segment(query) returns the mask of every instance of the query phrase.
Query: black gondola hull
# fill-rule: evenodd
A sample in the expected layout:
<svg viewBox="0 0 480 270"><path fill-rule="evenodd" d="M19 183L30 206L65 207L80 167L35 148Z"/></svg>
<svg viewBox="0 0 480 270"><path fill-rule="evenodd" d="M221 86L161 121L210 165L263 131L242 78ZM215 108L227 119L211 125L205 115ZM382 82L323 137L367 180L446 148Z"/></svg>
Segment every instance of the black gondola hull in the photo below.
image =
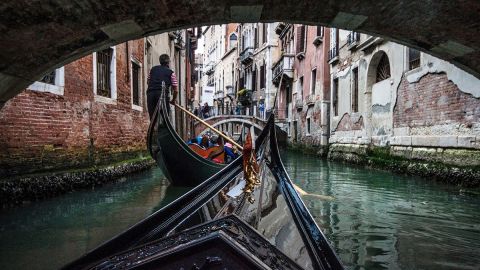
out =
<svg viewBox="0 0 480 270"><path fill-rule="evenodd" d="M223 164L219 164L204 158L195 153L182 139L176 132L169 119L167 106L171 106L163 102L165 98L160 98L160 102L152 118L148 134L148 141L147 143L150 153L171 184L175 186L192 187L196 186L216 173L226 166Z"/></svg>

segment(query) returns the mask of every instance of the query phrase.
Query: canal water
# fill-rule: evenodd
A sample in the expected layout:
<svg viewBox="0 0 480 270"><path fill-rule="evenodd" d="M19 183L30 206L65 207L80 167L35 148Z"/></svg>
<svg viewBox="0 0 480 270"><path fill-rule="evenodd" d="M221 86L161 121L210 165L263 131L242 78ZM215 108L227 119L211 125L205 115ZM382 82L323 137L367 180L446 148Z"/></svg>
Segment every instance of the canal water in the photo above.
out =
<svg viewBox="0 0 480 270"><path fill-rule="evenodd" d="M478 192L445 185L415 177L395 175L391 173L331 162L313 157L292 152L283 152L284 164L292 179L302 188L311 194L302 198L346 267L350 269L480 269L480 196ZM187 189L170 187L159 170L155 169L124 178L118 183L87 191L79 191L46 201L0 210L0 269L56 269L117 234L181 195Z"/></svg>

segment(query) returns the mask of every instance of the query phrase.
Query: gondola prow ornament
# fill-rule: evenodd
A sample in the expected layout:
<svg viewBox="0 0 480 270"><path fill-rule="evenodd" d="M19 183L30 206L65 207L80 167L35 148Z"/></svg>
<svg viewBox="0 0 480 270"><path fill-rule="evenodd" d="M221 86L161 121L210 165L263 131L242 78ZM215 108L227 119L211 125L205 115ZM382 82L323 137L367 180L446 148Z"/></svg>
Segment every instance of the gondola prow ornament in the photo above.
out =
<svg viewBox="0 0 480 270"><path fill-rule="evenodd" d="M260 185L260 181L258 177L259 169L255 152L255 143L253 139L254 133L253 127L251 127L246 139L243 149L243 172L246 183L243 191L249 202L253 204L255 200L252 195L253 191L256 186Z"/></svg>

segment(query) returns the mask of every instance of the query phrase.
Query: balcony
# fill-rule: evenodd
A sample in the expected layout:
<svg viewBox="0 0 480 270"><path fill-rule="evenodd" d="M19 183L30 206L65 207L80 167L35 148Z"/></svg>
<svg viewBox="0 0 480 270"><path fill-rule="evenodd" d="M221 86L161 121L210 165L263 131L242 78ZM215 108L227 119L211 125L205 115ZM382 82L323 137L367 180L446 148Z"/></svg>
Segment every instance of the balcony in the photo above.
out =
<svg viewBox="0 0 480 270"><path fill-rule="evenodd" d="M215 66L213 62L211 62L206 66L205 70L205 74L207 75L211 75L213 74L215 70Z"/></svg>
<svg viewBox="0 0 480 270"><path fill-rule="evenodd" d="M314 105L317 98L317 95L313 94L309 94L311 95L307 95L305 99L306 103L307 106L311 106Z"/></svg>
<svg viewBox="0 0 480 270"><path fill-rule="evenodd" d="M331 48L328 53L328 60L329 64L334 64L339 61L338 52L338 46L334 46L336 47Z"/></svg>
<svg viewBox="0 0 480 270"><path fill-rule="evenodd" d="M360 34L353 31L352 31L348 34L347 39L347 46L349 50L355 49L359 43L360 39Z"/></svg>
<svg viewBox="0 0 480 270"><path fill-rule="evenodd" d="M279 83L282 78L282 73L292 80L293 76L293 66L295 59L293 54L283 54L277 63L274 65L273 70L273 78L272 80L274 84L279 84Z"/></svg>
<svg viewBox="0 0 480 270"><path fill-rule="evenodd" d="M223 90L217 90L214 94L214 99L219 100L223 100L224 96L224 94Z"/></svg>
<svg viewBox="0 0 480 270"><path fill-rule="evenodd" d="M235 97L235 94L234 87L230 85L228 85L224 88L226 88L226 95L228 96Z"/></svg>
<svg viewBox="0 0 480 270"><path fill-rule="evenodd" d="M244 106L250 106L252 102L252 90L243 89L239 91L237 100L238 100L239 104L240 103Z"/></svg>
<svg viewBox="0 0 480 270"><path fill-rule="evenodd" d="M254 102L257 101L264 100L265 96L265 88L263 88L259 90L253 92L253 96L252 99Z"/></svg>
<svg viewBox="0 0 480 270"><path fill-rule="evenodd" d="M303 108L303 100L301 98L297 98L295 101L295 108L298 110L302 110Z"/></svg>
<svg viewBox="0 0 480 270"><path fill-rule="evenodd" d="M240 54L240 60L242 63L242 64L246 65L252 62L253 60L253 51L254 51L253 47L246 47Z"/></svg>

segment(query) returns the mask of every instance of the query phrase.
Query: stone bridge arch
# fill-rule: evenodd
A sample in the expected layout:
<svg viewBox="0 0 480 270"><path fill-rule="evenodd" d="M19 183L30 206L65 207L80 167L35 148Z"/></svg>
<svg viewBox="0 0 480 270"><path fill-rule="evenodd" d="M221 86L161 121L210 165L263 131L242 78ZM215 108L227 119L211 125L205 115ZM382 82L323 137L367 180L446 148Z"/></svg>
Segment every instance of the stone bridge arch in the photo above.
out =
<svg viewBox="0 0 480 270"><path fill-rule="evenodd" d="M242 134L243 138L246 133L251 126L254 127L256 132L260 132L266 124L266 120L261 119L253 116L243 115L220 115L204 119L208 124L221 131L227 132L231 136L232 136L236 139ZM287 135L285 131L281 129L277 125L276 131L278 140L281 145L286 145L287 139ZM210 129L200 122L196 121L194 125L195 134L200 135Z"/></svg>
<svg viewBox="0 0 480 270"><path fill-rule="evenodd" d="M262 119L253 116L243 115L220 115L204 119L205 123L206 122L210 125L222 131L227 131L231 134L237 132L236 129L242 126L246 128L253 126L257 131L262 130L266 123L266 121ZM205 132L208 128L200 122L196 121L194 125L195 134L201 134Z"/></svg>
<svg viewBox="0 0 480 270"><path fill-rule="evenodd" d="M167 1L154 0L143 2L131 0L57 0L47 1L5 0L0 5L0 108L7 101L50 70L66 64L102 48L136 38L187 27L235 22L262 22L283 21L336 27L384 37L394 41L423 51L450 62L480 78L480 25L478 21L480 0L450 1L387 0L383 1L339 0L335 1L317 0L277 0L273 1L257 0L244 1L232 0L215 0L193 1L189 0Z"/></svg>

